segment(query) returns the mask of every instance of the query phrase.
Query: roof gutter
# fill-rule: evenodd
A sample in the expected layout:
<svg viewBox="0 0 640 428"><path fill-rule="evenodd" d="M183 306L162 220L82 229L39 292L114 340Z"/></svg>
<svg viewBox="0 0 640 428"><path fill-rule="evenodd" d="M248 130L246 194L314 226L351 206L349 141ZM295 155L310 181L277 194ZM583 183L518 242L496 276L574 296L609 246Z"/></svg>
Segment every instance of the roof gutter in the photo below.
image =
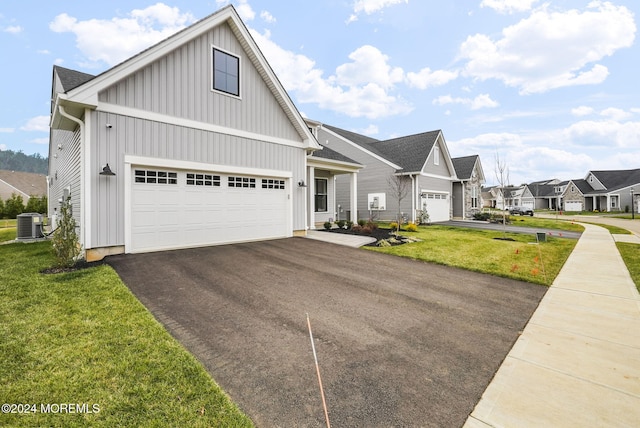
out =
<svg viewBox="0 0 640 428"><path fill-rule="evenodd" d="M61 115L62 116L78 124L80 129L80 173L81 191L86 193L80 197L80 239L83 249L89 248L88 236L85 222L88 217L86 213L89 202L89 198L85 197L89 194L87 187L88 182L85 176L85 171L86 167L85 156L88 156L88 148L85 147L85 123L81 120L73 116L66 112L63 106L58 104L58 109Z"/></svg>

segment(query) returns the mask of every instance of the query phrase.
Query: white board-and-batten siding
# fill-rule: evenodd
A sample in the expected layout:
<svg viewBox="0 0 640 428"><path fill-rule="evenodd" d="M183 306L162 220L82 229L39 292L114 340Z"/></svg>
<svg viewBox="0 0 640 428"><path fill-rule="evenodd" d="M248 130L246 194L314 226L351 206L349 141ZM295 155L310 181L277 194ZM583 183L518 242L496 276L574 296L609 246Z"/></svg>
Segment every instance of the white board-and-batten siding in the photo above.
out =
<svg viewBox="0 0 640 428"><path fill-rule="evenodd" d="M186 44L126 78L99 94L99 101L107 103L225 127L288 140L301 142L301 137L250 60L243 48L227 24L223 24L192 40ZM236 97L212 91L212 46L240 58L240 96Z"/></svg>

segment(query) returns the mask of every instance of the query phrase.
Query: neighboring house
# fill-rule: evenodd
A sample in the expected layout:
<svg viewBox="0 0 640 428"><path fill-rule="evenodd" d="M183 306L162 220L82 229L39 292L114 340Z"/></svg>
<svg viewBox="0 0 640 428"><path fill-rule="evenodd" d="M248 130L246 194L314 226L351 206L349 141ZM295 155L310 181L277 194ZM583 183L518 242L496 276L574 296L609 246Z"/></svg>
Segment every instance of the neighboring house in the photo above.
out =
<svg viewBox="0 0 640 428"><path fill-rule="evenodd" d="M47 178L42 174L16 171L0 170L0 198L4 201L11 198L12 194L22 196L25 206L31 196L43 197L41 196L47 196Z"/></svg>
<svg viewBox="0 0 640 428"><path fill-rule="evenodd" d="M59 200L70 199L79 228L80 241L88 260L96 260L107 254L142 252L285 237L306 233L308 225L307 204L308 154L321 148L232 6L228 6L96 77L57 66L53 68L51 130L49 157L49 213L57 208ZM312 156L313 166L329 171L355 173L359 167L347 161Z"/></svg>
<svg viewBox="0 0 640 428"><path fill-rule="evenodd" d="M594 191L585 179L575 179L573 180L569 180L562 196L563 202L563 211L575 211L577 212L584 211L586 206L584 194Z"/></svg>
<svg viewBox="0 0 640 428"><path fill-rule="evenodd" d="M589 171L584 180L591 189L583 191L584 199L584 210L589 211L625 211L634 209L634 212L639 212L637 199L632 202L631 197L631 189L634 188L634 195L637 195L640 190L640 168L636 169L624 170Z"/></svg>
<svg viewBox="0 0 640 428"><path fill-rule="evenodd" d="M551 179L549 180L544 180L531 183L527 185L534 199L535 209L543 209L556 210L556 208L561 209L561 197L568 183L567 181L562 182L557 179Z"/></svg>
<svg viewBox="0 0 640 428"><path fill-rule="evenodd" d="M535 205L535 200L533 195L529 188L526 184L518 186L506 186L502 189L504 197L505 206L518 208L529 209L533 210Z"/></svg>
<svg viewBox="0 0 640 428"><path fill-rule="evenodd" d="M487 208L500 209L504 209L505 207L503 194L502 190L500 186L491 186L489 187L482 187L482 193L483 207Z"/></svg>
<svg viewBox="0 0 640 428"><path fill-rule="evenodd" d="M453 183L453 194L452 198L453 206L453 218L470 218L482 209L483 205L482 192L482 185L485 181L483 169L478 155L473 155L469 156L454 158L452 160L458 181Z"/></svg>
<svg viewBox="0 0 640 428"><path fill-rule="evenodd" d="M445 221L451 219L453 207L452 203L453 183L458 181L453 163L442 132L439 130L387 140L378 140L328 125L313 121L307 121L321 145L337 152L363 167L357 174L357 203L353 203L353 187L350 180L343 176L336 176L336 194L333 210L327 209L337 219L357 218L361 219L372 218L380 220L394 220L399 210L410 221L417 221L423 208L428 213L430 222ZM398 192L391 189L394 181L405 187L406 194L398 206ZM354 216L353 205L357 205L357 211ZM315 207L315 211L319 212L319 207ZM320 196L316 190L315 197Z"/></svg>

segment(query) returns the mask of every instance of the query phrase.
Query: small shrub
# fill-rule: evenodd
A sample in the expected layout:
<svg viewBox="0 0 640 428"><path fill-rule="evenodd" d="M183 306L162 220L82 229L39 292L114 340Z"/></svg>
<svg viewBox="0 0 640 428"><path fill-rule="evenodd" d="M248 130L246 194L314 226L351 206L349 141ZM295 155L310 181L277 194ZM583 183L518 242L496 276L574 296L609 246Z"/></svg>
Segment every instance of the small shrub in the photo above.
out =
<svg viewBox="0 0 640 428"><path fill-rule="evenodd" d="M378 225L374 222L370 221L366 223L366 227L370 228L373 231L378 229Z"/></svg>
<svg viewBox="0 0 640 428"><path fill-rule="evenodd" d="M369 225L365 225L367 226L362 227L361 232L363 234L371 234L373 230Z"/></svg>
<svg viewBox="0 0 640 428"><path fill-rule="evenodd" d="M394 230L396 230L398 227L398 223L396 222L391 222L389 225L390 228Z"/></svg>
<svg viewBox="0 0 640 428"><path fill-rule="evenodd" d="M361 233L363 227L361 225L357 224L356 224L351 227L352 231L356 233Z"/></svg>
<svg viewBox="0 0 640 428"><path fill-rule="evenodd" d="M408 223L405 228L405 230L411 232L415 232L418 230L418 226L414 223Z"/></svg>
<svg viewBox="0 0 640 428"><path fill-rule="evenodd" d="M363 227L367 223L366 220L362 219L359 219L357 222L359 226Z"/></svg>
<svg viewBox="0 0 640 428"><path fill-rule="evenodd" d="M328 222L324 222L324 228L327 230L331 229L332 224L331 223L331 222L326 221Z"/></svg>
<svg viewBox="0 0 640 428"><path fill-rule="evenodd" d="M486 221L490 220L491 216L491 213L487 212L478 212L473 215L473 219L475 220L482 221Z"/></svg>
<svg viewBox="0 0 640 428"><path fill-rule="evenodd" d="M69 199L61 205L60 216L57 228L54 233L52 239L52 245L57 267L72 267L75 263L81 252L80 245L76 231L76 223L71 212L71 204Z"/></svg>
<svg viewBox="0 0 640 428"><path fill-rule="evenodd" d="M347 229L351 229L353 225L353 222L351 221L346 221L346 227Z"/></svg>
<svg viewBox="0 0 640 428"><path fill-rule="evenodd" d="M344 220L339 220L335 222L338 227L338 228L343 229L345 225L346 221Z"/></svg>
<svg viewBox="0 0 640 428"><path fill-rule="evenodd" d="M391 243L387 240L383 239L379 241L378 241L376 245L379 247L390 247L391 245Z"/></svg>

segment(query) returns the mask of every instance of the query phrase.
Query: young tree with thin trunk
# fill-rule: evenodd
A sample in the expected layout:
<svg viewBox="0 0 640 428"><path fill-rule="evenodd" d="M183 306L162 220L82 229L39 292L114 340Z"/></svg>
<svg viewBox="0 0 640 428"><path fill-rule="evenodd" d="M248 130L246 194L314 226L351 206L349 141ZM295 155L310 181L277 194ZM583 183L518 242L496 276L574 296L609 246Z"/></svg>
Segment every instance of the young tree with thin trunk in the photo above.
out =
<svg viewBox="0 0 640 428"><path fill-rule="evenodd" d="M502 218L503 228L503 237L507 238L506 237L506 213L504 213L506 200L505 187L507 187L509 183L509 169L506 161L501 159L497 151L495 157L495 172L496 178L499 184L499 188L502 194L503 212Z"/></svg>
<svg viewBox="0 0 640 428"><path fill-rule="evenodd" d="M397 203L397 213L396 218L397 228L396 232L400 232L400 227L402 223L401 202L406 196L409 190L409 182L404 176L392 174L388 177L387 181L392 195Z"/></svg>

